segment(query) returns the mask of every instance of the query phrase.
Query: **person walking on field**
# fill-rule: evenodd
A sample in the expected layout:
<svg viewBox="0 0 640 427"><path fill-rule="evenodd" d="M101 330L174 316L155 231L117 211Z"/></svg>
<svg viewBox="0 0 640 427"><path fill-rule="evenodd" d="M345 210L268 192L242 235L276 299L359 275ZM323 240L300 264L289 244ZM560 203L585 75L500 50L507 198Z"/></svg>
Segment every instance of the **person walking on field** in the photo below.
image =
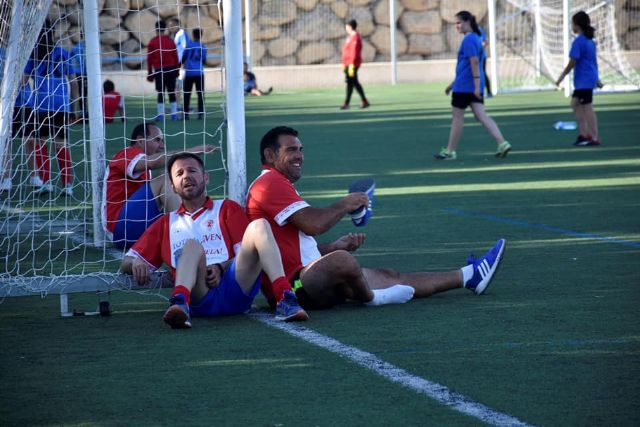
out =
<svg viewBox="0 0 640 427"><path fill-rule="evenodd" d="M370 106L363 89L358 79L358 70L362 62L361 54L362 48L362 42L360 34L356 31L357 27L357 21L352 19L344 26L348 35L344 45L342 53L343 69L347 86L346 89L346 96L344 104L339 108L344 110L349 108L354 87L361 98L361 108L366 108Z"/></svg>
<svg viewBox="0 0 640 427"><path fill-rule="evenodd" d="M456 149L463 131L465 109L470 106L475 117L496 141L497 147L495 157L506 157L512 147L510 143L505 140L497 124L485 112L483 97L484 87L484 73L481 62L483 55L482 41L480 36L481 32L474 16L469 11L462 11L455 15L456 20L455 24L458 32L464 34L458 53L455 80L445 88L445 95L452 92L452 123L447 148L443 147L434 157L439 160L453 160L457 158Z"/></svg>
<svg viewBox="0 0 640 427"><path fill-rule="evenodd" d="M597 146L601 144L599 137L597 120L592 101L594 88L603 86L599 79L596 50L596 46L593 40L595 29L591 26L589 14L581 10L572 17L572 31L578 35L572 44L569 54L570 60L556 82L557 87L573 68L574 70L574 90L571 101L571 105L577 120L580 133L574 143L575 146Z"/></svg>

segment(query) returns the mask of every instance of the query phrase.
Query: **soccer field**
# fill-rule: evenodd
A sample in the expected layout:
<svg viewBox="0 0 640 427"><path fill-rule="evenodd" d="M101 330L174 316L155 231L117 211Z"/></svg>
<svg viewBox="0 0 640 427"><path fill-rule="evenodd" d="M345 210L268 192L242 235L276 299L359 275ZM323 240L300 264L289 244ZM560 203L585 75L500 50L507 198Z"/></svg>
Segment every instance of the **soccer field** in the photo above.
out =
<svg viewBox="0 0 640 427"><path fill-rule="evenodd" d="M406 84L397 86L365 86L372 108L341 111L343 88L275 93L268 97L246 99L248 182L259 173L258 142L271 126L286 125L299 129L306 156L303 176L296 188L313 206L327 206L345 194L350 180L371 176L377 180L374 215L366 228L367 242L356 254L362 265L411 271L456 269L464 265L470 252L480 255L504 236L508 244L500 270L484 296L460 289L402 305L367 308L353 303L310 314L311 320L302 324L274 324L263 297L258 297L253 315L194 320L193 330L170 330L160 320L167 303L163 298L118 292L111 294L112 317L59 318L58 296L6 298L0 306L0 425L195 425L305 426L402 425L461 426L491 424L639 426L640 422L640 145L640 94L602 94L594 98L603 146L574 149L575 132L554 130L554 122L574 120L567 100L559 92L501 95L486 101L487 110L514 148L505 160L494 158L495 143L469 113L456 161L438 162L431 156L446 144L450 123L450 104L443 85ZM99 298L91 293L70 296L72 305L92 309ZM346 218L320 242L359 230ZM167 122L166 134L178 132L184 124ZM122 124L107 127L111 137L123 133ZM197 120L183 126L199 126Z"/></svg>

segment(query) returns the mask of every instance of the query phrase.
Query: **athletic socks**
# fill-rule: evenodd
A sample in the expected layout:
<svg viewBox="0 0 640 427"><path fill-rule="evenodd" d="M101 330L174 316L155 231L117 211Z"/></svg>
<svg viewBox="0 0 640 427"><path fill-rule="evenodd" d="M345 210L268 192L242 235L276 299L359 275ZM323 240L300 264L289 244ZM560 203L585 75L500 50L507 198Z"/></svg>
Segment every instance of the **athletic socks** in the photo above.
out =
<svg viewBox="0 0 640 427"><path fill-rule="evenodd" d="M57 150L56 155L61 176L63 184L66 185L72 184L73 180L72 171L72 167L70 151L65 145Z"/></svg>
<svg viewBox="0 0 640 427"><path fill-rule="evenodd" d="M473 277L474 273L473 263L460 268L463 276L463 287L466 287L467 282Z"/></svg>
<svg viewBox="0 0 640 427"><path fill-rule="evenodd" d="M280 302L284 297L284 292L293 290L290 283L283 275L272 282L272 289L277 302Z"/></svg>
<svg viewBox="0 0 640 427"><path fill-rule="evenodd" d="M177 103L175 102L171 102L170 104L171 114L173 115L177 114L178 110Z"/></svg>
<svg viewBox="0 0 640 427"><path fill-rule="evenodd" d="M38 175L44 183L48 182L50 178L50 163L48 150L46 142L41 144L37 143L35 145L34 153L37 171Z"/></svg>
<svg viewBox="0 0 640 427"><path fill-rule="evenodd" d="M162 103L158 103L157 106L157 114L160 118L161 117L164 115L164 104Z"/></svg>
<svg viewBox="0 0 640 427"><path fill-rule="evenodd" d="M173 289L172 293L172 297L179 295L182 295L186 304L189 305L190 303L190 290L186 287L182 285L176 285Z"/></svg>
<svg viewBox="0 0 640 427"><path fill-rule="evenodd" d="M413 287L401 284L396 284L388 288L380 289L373 289L374 298L370 301L364 304L368 306L376 306L390 304L398 304L405 303L412 299L415 291Z"/></svg>

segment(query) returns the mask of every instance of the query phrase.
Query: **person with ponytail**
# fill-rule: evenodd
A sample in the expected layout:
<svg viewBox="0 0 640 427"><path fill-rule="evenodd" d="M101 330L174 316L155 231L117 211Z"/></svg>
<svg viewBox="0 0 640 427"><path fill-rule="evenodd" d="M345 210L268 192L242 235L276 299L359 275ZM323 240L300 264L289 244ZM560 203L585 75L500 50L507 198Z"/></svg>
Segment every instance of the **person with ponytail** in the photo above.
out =
<svg viewBox="0 0 640 427"><path fill-rule="evenodd" d="M495 140L497 144L495 157L505 157L511 149L511 144L505 140L495 121L486 114L483 103L484 81L485 77L481 64L483 52L480 30L474 16L467 11L460 11L456 16L456 30L465 35L458 51L455 80L445 88L445 94L452 93L452 123L447 148L443 147L439 153L433 156L439 160L456 160L456 149L463 131L465 109L470 106L475 117L484 127Z"/></svg>
<svg viewBox="0 0 640 427"><path fill-rule="evenodd" d="M574 91L572 95L571 106L578 122L579 134L573 145L577 146L596 146L601 144L599 137L597 119L592 103L593 97L593 89L597 87L601 88L603 84L599 81L596 51L596 46L593 39L595 30L591 25L589 15L582 10L572 17L572 30L577 36L573 42L569 54L570 60L556 82L557 87L569 73L574 69Z"/></svg>

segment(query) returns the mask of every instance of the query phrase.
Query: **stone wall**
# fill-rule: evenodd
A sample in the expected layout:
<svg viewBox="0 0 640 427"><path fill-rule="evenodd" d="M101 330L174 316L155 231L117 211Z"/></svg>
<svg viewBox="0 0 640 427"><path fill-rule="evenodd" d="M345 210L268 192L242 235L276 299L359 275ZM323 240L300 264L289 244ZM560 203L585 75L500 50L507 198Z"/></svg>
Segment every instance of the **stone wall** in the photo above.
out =
<svg viewBox="0 0 640 427"><path fill-rule="evenodd" d="M363 38L363 58L365 62L389 61L389 0L251 0L252 62L257 65L298 65L339 63L342 43L345 37L344 22L355 18ZM98 0L104 69L121 69L119 59L128 69L140 69L148 41L154 36L154 24L160 18L179 17L183 27L189 30L198 27L203 29L203 41L212 53L221 53L220 44L222 33L218 25L219 13L216 0ZM460 10L468 10L474 14L482 26L486 25L487 13L487 0L395 0L397 22L396 49L399 61L454 58L461 36L455 31L454 14ZM636 0L616 0L619 40L626 50L640 50L640 2ZM64 42L70 46L77 42L80 36L78 32L82 19L77 0L54 0L49 15L49 20L56 23L57 36L69 35ZM214 66L219 63L219 55L212 55L207 64ZM237 5L243 4L243 0L236 0ZM497 13L509 12L508 8Z"/></svg>

